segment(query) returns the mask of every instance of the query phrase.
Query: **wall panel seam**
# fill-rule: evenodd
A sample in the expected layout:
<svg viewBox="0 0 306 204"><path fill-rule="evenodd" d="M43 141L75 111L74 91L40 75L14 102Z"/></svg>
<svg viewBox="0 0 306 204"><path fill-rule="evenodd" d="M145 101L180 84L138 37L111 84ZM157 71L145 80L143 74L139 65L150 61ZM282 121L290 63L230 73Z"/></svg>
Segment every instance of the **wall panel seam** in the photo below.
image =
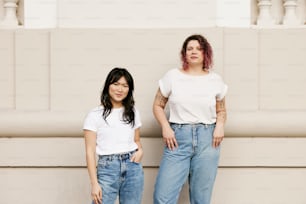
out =
<svg viewBox="0 0 306 204"><path fill-rule="evenodd" d="M302 139L306 138L306 134L303 136L225 136L225 139L235 139L239 138L246 139L285 139L283 138L290 139ZM1 136L0 134L0 139L40 139L48 139L73 138L78 138L82 139L83 137L82 135L76 136ZM158 139L162 140L159 135L155 137L153 136L143 136L142 139Z"/></svg>
<svg viewBox="0 0 306 204"><path fill-rule="evenodd" d="M218 169L306 169L306 166L219 166ZM0 170L3 169L45 169L87 169L87 167L85 166L0 166ZM160 167L158 166L152 165L154 166L147 165L144 165L143 168L145 169L154 168L158 169Z"/></svg>
<svg viewBox="0 0 306 204"><path fill-rule="evenodd" d="M16 78L17 80L16 73L17 75L16 70L16 48L17 50L16 45L16 31L14 31L13 34L13 98L14 96L13 104L14 102L13 107L14 108L12 109L17 110L17 97L16 95L17 91Z"/></svg>

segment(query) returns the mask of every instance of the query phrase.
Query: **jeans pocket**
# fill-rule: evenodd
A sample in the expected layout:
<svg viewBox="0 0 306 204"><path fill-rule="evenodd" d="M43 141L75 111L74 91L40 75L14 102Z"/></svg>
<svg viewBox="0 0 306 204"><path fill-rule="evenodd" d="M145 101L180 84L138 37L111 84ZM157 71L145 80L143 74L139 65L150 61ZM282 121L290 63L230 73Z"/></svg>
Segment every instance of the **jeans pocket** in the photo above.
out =
<svg viewBox="0 0 306 204"><path fill-rule="evenodd" d="M170 126L174 132L175 134L178 128L179 128L179 124L174 123L170 123Z"/></svg>
<svg viewBox="0 0 306 204"><path fill-rule="evenodd" d="M101 157L103 158L99 158L98 163L98 167L103 168L104 168L110 165L110 164L112 160L110 158L106 157Z"/></svg>
<svg viewBox="0 0 306 204"><path fill-rule="evenodd" d="M128 160L128 161L133 164L137 165L141 165L141 161L139 162L131 161L131 159Z"/></svg>

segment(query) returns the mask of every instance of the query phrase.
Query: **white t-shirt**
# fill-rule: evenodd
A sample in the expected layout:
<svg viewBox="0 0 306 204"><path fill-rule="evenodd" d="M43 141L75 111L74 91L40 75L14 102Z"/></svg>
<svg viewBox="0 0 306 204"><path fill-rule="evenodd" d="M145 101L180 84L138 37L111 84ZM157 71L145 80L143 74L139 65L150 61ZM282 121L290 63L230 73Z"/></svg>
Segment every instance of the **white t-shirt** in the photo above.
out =
<svg viewBox="0 0 306 204"><path fill-rule="evenodd" d="M181 124L192 124L197 123L212 124L216 122L216 100L222 100L226 94L228 88L219 75L211 71L207 75L197 76L189 75L182 72L178 69L172 69L167 72L159 82L159 87L163 96L168 98L168 103L170 111L170 115L169 122Z"/></svg>
<svg viewBox="0 0 306 204"><path fill-rule="evenodd" d="M125 108L114 108L106 119L107 123L105 121L102 116L103 112L103 106L98 106L89 112L86 117L84 122L83 129L86 130L90 130L96 132L97 136L96 145L96 153L99 155L107 155L133 151L138 147L134 140L135 133L135 129L140 128L141 124L139 111L135 109L135 123L134 127L122 121L122 115Z"/></svg>

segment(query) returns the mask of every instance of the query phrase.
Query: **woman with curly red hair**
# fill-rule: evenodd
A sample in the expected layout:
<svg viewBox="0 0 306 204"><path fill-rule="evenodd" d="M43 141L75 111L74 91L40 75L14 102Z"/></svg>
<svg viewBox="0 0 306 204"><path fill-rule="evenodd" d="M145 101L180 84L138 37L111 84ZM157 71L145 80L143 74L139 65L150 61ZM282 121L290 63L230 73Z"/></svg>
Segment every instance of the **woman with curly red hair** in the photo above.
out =
<svg viewBox="0 0 306 204"><path fill-rule="evenodd" d="M156 95L153 106L153 112L156 119L161 126L163 139L165 145L163 155L155 185L154 196L154 204L173 204L177 203L180 191L187 178L189 182L190 204L209 204L217 171L220 151L220 145L224 135L224 126L226 118L225 100L225 96L227 92L227 86L219 75L215 73L211 70L213 62L213 55L212 48L207 39L200 35L190 35L184 42L181 51L182 68L169 70L159 81L159 88ZM170 113L170 117L167 119L164 109L168 102Z"/></svg>

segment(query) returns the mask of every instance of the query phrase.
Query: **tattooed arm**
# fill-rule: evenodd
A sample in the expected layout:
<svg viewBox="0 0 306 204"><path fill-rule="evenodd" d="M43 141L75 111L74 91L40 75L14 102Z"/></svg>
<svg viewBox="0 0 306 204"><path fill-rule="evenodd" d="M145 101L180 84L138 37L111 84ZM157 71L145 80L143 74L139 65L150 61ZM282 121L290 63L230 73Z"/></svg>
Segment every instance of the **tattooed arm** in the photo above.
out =
<svg viewBox="0 0 306 204"><path fill-rule="evenodd" d="M164 109L168 100L168 99L164 97L161 93L160 89L157 90L159 91L157 91L153 105L153 113L156 119L162 127L164 126L168 126L169 124L165 114Z"/></svg>
<svg viewBox="0 0 306 204"><path fill-rule="evenodd" d="M216 110L217 118L215 130L214 130L213 147L218 147L222 141L224 137L224 127L226 119L227 114L226 112L225 99L224 97L221 101L217 101L216 104Z"/></svg>
<svg viewBox="0 0 306 204"><path fill-rule="evenodd" d="M156 119L161 126L162 130L163 139L166 146L171 150L172 150L178 146L175 137L174 133L170 126L165 113L164 111L168 98L165 98L161 93L160 89L158 89L158 90L155 97L153 105L153 113Z"/></svg>
<svg viewBox="0 0 306 204"><path fill-rule="evenodd" d="M219 123L220 125L220 122L223 126L224 125L226 121L226 116L227 116L226 112L225 99L224 97L221 101L217 101L216 104L217 121L217 125Z"/></svg>

